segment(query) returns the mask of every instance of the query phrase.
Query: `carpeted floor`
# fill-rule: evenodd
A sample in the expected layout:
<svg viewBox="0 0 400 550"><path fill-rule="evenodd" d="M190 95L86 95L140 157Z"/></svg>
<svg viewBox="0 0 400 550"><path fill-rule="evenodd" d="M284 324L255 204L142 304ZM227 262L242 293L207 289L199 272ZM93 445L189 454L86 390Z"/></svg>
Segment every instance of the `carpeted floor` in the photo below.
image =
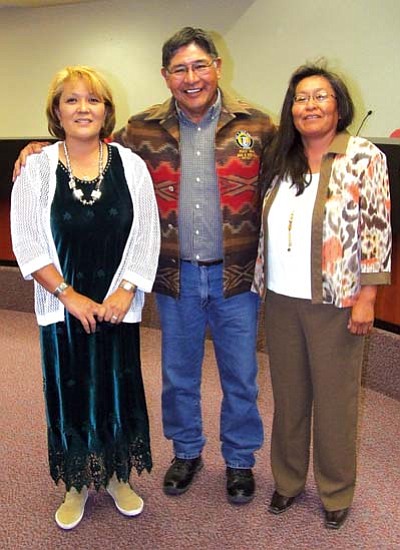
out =
<svg viewBox="0 0 400 550"><path fill-rule="evenodd" d="M159 550L276 549L338 550L351 549L400 549L400 509L398 502L400 491L400 402L371 390L363 390L360 433L359 478L355 501L346 525L338 532L327 531L322 524L322 512L311 473L306 491L295 506L282 517L274 517L265 511L273 488L268 453L272 406L266 355L260 352L260 405L265 424L266 445L259 453L256 467L257 495L253 502L244 507L233 507L226 502L224 465L219 452L218 431L220 391L211 342L207 342L203 382L204 425L208 440L204 454L205 466L190 491L180 497L166 497L161 490L163 474L172 457L169 443L163 438L160 417L160 373L159 330L142 328L142 360L151 422L154 468L151 474L133 475L131 481L145 500L145 509L138 518L126 518L117 512L110 497L103 492L90 494L84 519L76 529L65 533L54 524L53 515L63 496L63 488L54 486L48 474L46 448L44 412L37 332L34 316L30 313L0 310L1 387L0 418L1 443L0 452L0 548L9 550L32 549L117 550L122 549Z"/></svg>

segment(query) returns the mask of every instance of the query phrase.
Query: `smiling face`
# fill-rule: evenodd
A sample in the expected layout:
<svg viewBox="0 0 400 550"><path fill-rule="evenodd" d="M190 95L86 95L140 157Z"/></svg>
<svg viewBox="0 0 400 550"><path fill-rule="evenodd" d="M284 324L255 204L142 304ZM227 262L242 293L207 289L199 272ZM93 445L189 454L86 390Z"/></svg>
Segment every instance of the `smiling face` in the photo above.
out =
<svg viewBox="0 0 400 550"><path fill-rule="evenodd" d="M199 74L192 70L192 64L207 64L211 62L213 58L194 42L178 49L171 59L169 67L161 69L167 85L179 106L188 118L195 122L200 121L215 101L217 96L218 79L220 78L221 59L217 58L211 63L208 69ZM178 67L183 67L189 69L181 75L175 75L168 72Z"/></svg>
<svg viewBox="0 0 400 550"><path fill-rule="evenodd" d="M339 118L336 99L334 91L330 83L326 78L319 76L313 76L302 79L296 86L295 95L299 94L303 94L311 98L304 104L293 103L292 109L293 123L301 135L303 140L314 139L321 139L332 140L337 132L337 126ZM328 93L327 99L320 103L312 99L317 94L324 91Z"/></svg>
<svg viewBox="0 0 400 550"><path fill-rule="evenodd" d="M103 100L89 89L88 83L83 79L73 79L65 82L63 88L60 98L57 113L61 124L65 132L66 139L70 138L85 139L83 140L98 138L104 123L106 108Z"/></svg>

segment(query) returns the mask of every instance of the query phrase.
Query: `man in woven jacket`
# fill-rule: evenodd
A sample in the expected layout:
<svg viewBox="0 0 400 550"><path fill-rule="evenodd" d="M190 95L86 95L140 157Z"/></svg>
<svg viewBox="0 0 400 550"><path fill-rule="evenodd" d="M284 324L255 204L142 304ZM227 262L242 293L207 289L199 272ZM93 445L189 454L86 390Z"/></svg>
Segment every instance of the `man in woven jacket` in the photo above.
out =
<svg viewBox="0 0 400 550"><path fill-rule="evenodd" d="M221 451L226 464L228 501L238 504L252 500L255 486L252 469L255 462L254 453L263 443L263 428L257 406L257 381L256 340L258 300L250 291L257 248L260 212L258 178L260 154L273 135L274 128L268 116L244 102L231 98L217 86L221 70L221 61L211 37L201 29L186 27L178 32L163 45L162 74L173 97L130 118L126 127L113 136L115 140L130 148L144 159L152 176L161 219L162 242L157 278L154 286L162 326L162 357L163 379L162 402L164 434L173 444L175 457L164 478L164 492L170 495L178 495L186 491L203 464L201 454L206 441L202 427L200 386L206 327L211 330L223 393L220 423Z"/></svg>

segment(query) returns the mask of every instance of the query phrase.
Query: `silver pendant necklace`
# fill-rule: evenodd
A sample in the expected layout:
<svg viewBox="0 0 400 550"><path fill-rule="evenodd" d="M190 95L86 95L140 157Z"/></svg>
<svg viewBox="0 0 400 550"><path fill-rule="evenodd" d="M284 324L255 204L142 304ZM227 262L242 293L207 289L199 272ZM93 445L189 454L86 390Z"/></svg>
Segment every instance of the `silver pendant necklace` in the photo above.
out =
<svg viewBox="0 0 400 550"><path fill-rule="evenodd" d="M69 187L72 191L74 198L86 206L92 206L95 202L101 198L102 194L100 190L100 186L103 180L103 146L101 141L99 141L99 173L98 180L95 186L90 195L91 199L88 200L84 198L84 194L82 190L77 188L75 178L72 171L70 160L67 148L66 142L64 140L63 145L64 151L69 177Z"/></svg>
<svg viewBox="0 0 400 550"><path fill-rule="evenodd" d="M295 199L299 196L296 192L294 198L292 198L292 207L288 220L288 237L287 250L289 253L292 249L292 229L296 211L296 203ZM304 193L307 188L311 185L312 181L312 174L311 172L306 176L309 176L309 180L305 179L304 187L302 193Z"/></svg>

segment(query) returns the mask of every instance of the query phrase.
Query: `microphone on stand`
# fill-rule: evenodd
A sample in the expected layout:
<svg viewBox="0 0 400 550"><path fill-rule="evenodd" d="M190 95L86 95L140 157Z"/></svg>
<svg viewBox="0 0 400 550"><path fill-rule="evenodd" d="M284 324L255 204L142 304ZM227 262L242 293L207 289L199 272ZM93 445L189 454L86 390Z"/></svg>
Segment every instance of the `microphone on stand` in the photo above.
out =
<svg viewBox="0 0 400 550"><path fill-rule="evenodd" d="M356 133L356 136L358 136L364 124L369 117L373 112L372 110L368 110L368 111L362 120L362 121Z"/></svg>

